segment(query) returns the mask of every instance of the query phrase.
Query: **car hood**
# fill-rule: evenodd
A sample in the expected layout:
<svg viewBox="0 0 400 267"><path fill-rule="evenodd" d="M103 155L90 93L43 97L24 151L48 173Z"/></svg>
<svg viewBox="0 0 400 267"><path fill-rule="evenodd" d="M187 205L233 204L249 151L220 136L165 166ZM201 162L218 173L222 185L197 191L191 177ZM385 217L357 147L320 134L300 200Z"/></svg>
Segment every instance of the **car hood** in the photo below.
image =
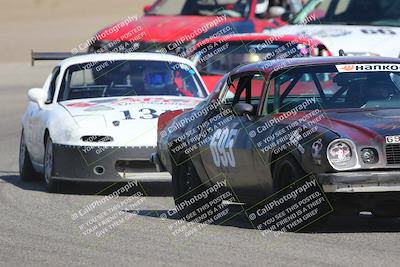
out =
<svg viewBox="0 0 400 267"><path fill-rule="evenodd" d="M166 96L128 96L126 97L117 97L95 98L63 101L59 103L67 109L71 116L104 116L112 118L114 120L121 120L125 119L124 111L129 111L132 117L138 115L135 119L141 119L140 112L143 112L143 109L151 109L157 112L158 115L164 111L169 110L174 110L194 107L203 99L194 97Z"/></svg>
<svg viewBox="0 0 400 267"><path fill-rule="evenodd" d="M192 108L204 99L200 98L172 96L140 96L130 97L115 97L84 99L63 101L59 103L67 110L74 120L76 125L74 129L71 130L77 141L82 135L109 135L113 137L114 141L106 144L111 145L138 145L155 146L157 138L157 127L158 117L166 111Z"/></svg>
<svg viewBox="0 0 400 267"><path fill-rule="evenodd" d="M342 49L347 53L356 55L375 54L382 56L395 57L399 57L400 53L400 27L368 26L342 25L290 25L275 29L266 29L264 33L281 34L297 34L310 36L319 40L330 50L333 55L338 55L338 51Z"/></svg>
<svg viewBox="0 0 400 267"><path fill-rule="evenodd" d="M98 40L128 41L135 40L135 41L164 43L165 42L177 42L182 43L190 41L200 35L211 29L227 23L231 23L243 20L242 18L230 18L222 16L154 16L148 15L140 18L129 23L116 23L100 31L97 35ZM112 29L118 28L118 31Z"/></svg>
<svg viewBox="0 0 400 267"><path fill-rule="evenodd" d="M334 132L341 138L348 138L353 140L357 143L363 144L367 144L372 140L380 142L384 142L386 136L400 135L400 109L386 109L384 110L359 110L337 111L329 111L324 114L324 118L319 123L321 126Z"/></svg>

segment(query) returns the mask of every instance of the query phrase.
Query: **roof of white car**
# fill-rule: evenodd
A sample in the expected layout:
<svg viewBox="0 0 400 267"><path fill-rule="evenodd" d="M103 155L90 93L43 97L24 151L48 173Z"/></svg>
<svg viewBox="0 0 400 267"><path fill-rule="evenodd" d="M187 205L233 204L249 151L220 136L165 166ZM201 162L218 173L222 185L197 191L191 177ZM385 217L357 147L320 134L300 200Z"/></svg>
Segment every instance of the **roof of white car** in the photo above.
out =
<svg viewBox="0 0 400 267"><path fill-rule="evenodd" d="M159 61L163 61L180 63L184 63L194 67L193 62L187 59L172 55L160 53L152 53L136 52L134 53L103 53L82 55L70 57L59 62L58 66L68 66L72 65L92 62L101 61L106 61L127 60L138 60Z"/></svg>

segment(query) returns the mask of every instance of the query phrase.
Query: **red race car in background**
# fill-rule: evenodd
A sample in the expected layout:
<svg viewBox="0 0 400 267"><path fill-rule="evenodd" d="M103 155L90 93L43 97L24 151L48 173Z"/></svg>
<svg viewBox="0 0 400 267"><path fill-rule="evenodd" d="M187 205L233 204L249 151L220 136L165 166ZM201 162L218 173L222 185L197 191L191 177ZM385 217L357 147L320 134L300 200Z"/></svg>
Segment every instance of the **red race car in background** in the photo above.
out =
<svg viewBox="0 0 400 267"><path fill-rule="evenodd" d="M252 63L265 60L284 58L291 58L315 56L330 56L332 55L319 40L297 36L271 36L263 34L236 34L205 39L196 44L188 53L190 58L194 61L209 91L211 92L223 75L242 64Z"/></svg>
<svg viewBox="0 0 400 267"><path fill-rule="evenodd" d="M266 28L272 28L280 26L284 23L279 20L273 21L272 17L279 15L269 11L269 0L215 0L211 1L197 0L182 0L178 1L164 0L157 0L153 5L144 7L145 16L141 17L134 16L105 28L100 31L91 39L87 43L80 46L78 50L86 50L100 52L123 52L144 51L175 52L176 48L195 44L198 40L214 36L218 36L236 33L248 33L261 32Z"/></svg>

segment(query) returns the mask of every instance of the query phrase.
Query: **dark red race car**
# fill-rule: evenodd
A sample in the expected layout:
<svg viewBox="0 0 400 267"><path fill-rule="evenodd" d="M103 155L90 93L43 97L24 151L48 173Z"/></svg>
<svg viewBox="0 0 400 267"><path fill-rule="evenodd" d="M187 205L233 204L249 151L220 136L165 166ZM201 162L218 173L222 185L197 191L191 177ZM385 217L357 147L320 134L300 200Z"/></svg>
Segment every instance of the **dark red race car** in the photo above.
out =
<svg viewBox="0 0 400 267"><path fill-rule="evenodd" d="M209 207L226 207L221 202L225 201L245 204L243 212L258 229L292 230L310 223L334 210L355 213L369 211L378 216L400 216L400 60L393 58L365 57L321 57L317 58L285 59L264 61L239 67L227 74L210 96L191 111L183 113L167 124L162 124L163 120L171 119L172 113L161 114L159 123L160 129L157 152L152 159L172 174L176 211L181 212L188 219L200 217L202 221L207 220ZM279 216L267 217L270 211L278 212Z"/></svg>
<svg viewBox="0 0 400 267"><path fill-rule="evenodd" d="M321 42L315 39L298 36L282 35L284 36L271 36L264 34L236 34L203 39L192 48L189 48L188 57L193 60L203 79L209 91L211 92L223 75L240 65L266 60L281 58L293 58L315 56L330 56L332 55Z"/></svg>
<svg viewBox="0 0 400 267"><path fill-rule="evenodd" d="M282 22L278 20L275 22L265 17L268 7L268 1L264 0L215 0L211 1L197 0L176 1L170 0L158 0L151 6L145 7L145 15L139 18L135 16L105 28L100 31L86 44L82 44L78 50L82 50L86 47L90 46L90 51L97 51L101 52L110 51L115 52L128 51L150 51L173 52L179 47L185 46L189 44L193 44L198 40L214 35L223 35L235 33L244 33L261 32L266 28L279 26Z"/></svg>

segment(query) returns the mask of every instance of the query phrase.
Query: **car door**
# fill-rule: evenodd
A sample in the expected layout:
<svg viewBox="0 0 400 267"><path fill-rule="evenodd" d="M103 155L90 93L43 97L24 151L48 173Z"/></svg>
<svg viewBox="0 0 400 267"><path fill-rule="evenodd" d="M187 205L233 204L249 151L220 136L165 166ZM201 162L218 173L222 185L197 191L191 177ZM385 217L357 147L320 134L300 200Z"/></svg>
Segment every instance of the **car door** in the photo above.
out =
<svg viewBox="0 0 400 267"><path fill-rule="evenodd" d="M214 175L218 173L223 173L229 183L229 185L239 197L243 197L243 200L250 196L257 194L261 194L265 195L265 191L268 187L269 183L265 181L266 171L264 161L254 147L254 140L249 136L248 129L256 124L260 118L258 112L261 99L265 84L265 80L263 75L259 73L245 73L247 74L229 78L225 89L221 91L220 100L222 104L220 108L220 120L213 122L213 129L207 151L202 154L203 162L206 161L207 165ZM237 103L247 103L253 105L254 111L252 114L240 115L234 113L233 108Z"/></svg>
<svg viewBox="0 0 400 267"><path fill-rule="evenodd" d="M45 83L43 90L46 90L48 95L46 102L42 108L35 104L31 111L31 115L28 121L29 127L30 145L30 152L31 158L33 162L39 165L43 165L44 149L44 134L46 127L46 120L54 105L54 96L59 79L60 75L60 67L58 66L53 69L49 83Z"/></svg>

